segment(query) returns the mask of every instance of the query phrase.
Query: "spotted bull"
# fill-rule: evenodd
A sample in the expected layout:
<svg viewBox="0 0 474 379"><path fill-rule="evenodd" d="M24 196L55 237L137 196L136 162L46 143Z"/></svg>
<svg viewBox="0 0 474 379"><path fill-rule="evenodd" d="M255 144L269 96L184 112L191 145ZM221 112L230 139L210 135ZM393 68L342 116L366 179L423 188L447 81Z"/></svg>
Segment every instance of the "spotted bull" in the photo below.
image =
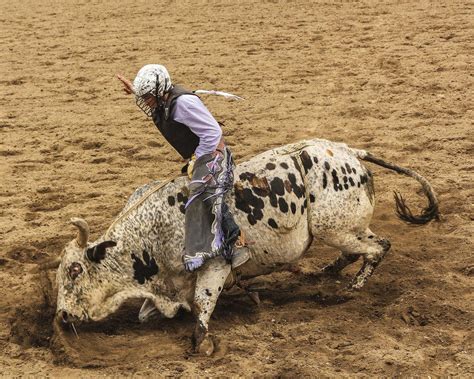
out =
<svg viewBox="0 0 474 379"><path fill-rule="evenodd" d="M336 273L362 256L363 264L351 283L351 289L360 289L389 250L389 241L374 234L369 228L374 206L374 188L372 174L360 161L368 161L416 179L420 183L428 201L428 205L420 215L413 215L400 195L395 195L397 214L403 220L410 223L423 224L438 217L438 204L433 189L425 179L413 171L385 162L362 150L352 149L344 144L315 139L285 146L265 152L238 166L235 171L236 178L229 205L247 240L254 242L249 247L251 259L232 273L231 266L220 257L211 260L195 273L185 273L181 259L184 237L184 206L188 199L188 178L182 177L163 183L155 182L144 186L135 191L122 211L104 234L95 242L89 242L89 227L83 219L72 219L73 224L78 228L78 236L66 246L61 257L57 273L58 298L57 303L57 317L66 323L78 321L100 320L117 310L124 301L130 298L146 298L140 314L141 319L156 310L167 317L173 317L180 308L195 311L197 318L193 339L195 350L210 354L213 350L213 343L208 334L208 323L221 291L235 281L236 277L249 278L287 268L301 257L315 239L340 250L340 256L322 270L329 273Z"/></svg>

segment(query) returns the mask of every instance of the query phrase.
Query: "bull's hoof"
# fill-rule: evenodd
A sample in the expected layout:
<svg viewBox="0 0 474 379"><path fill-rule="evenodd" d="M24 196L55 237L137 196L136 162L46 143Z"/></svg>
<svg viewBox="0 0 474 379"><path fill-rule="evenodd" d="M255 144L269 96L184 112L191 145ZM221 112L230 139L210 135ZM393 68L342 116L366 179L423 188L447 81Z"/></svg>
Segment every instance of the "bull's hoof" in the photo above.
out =
<svg viewBox="0 0 474 379"><path fill-rule="evenodd" d="M258 292L246 291L246 293L255 305L259 306L261 302L260 299L259 294Z"/></svg>
<svg viewBox="0 0 474 379"><path fill-rule="evenodd" d="M362 289L365 283L366 282L360 282L356 280L354 280L347 286L346 291L353 292L351 293L358 291Z"/></svg>
<svg viewBox="0 0 474 379"><path fill-rule="evenodd" d="M194 353L205 356L210 356L214 353L215 347L215 346L214 342L212 338L209 334L206 334L202 339L199 344L197 344L194 348Z"/></svg>

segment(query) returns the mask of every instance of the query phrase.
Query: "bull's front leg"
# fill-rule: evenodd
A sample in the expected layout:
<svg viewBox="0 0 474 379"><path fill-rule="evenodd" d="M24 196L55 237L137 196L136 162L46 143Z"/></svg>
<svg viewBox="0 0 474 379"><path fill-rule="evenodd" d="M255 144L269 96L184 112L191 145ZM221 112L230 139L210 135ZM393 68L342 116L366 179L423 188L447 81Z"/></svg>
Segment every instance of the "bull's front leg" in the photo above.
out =
<svg viewBox="0 0 474 379"><path fill-rule="evenodd" d="M192 340L193 346L195 352L207 355L211 355L214 350L214 344L208 333L208 324L217 302L217 300L224 286L224 284L231 270L231 266L221 257L217 257L207 262L198 272L195 291L194 301L195 309L197 317L197 321Z"/></svg>

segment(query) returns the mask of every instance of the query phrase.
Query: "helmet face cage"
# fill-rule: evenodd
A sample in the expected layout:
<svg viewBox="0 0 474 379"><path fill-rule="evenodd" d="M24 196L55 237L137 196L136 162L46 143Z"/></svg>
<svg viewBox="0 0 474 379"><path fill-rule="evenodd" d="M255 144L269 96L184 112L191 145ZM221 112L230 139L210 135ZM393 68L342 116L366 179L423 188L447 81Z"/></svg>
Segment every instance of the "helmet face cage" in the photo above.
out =
<svg viewBox="0 0 474 379"><path fill-rule="evenodd" d="M161 105L163 96L171 87L171 81L166 68L160 65L149 65L143 67L139 72L134 82L136 97L136 105L149 117L151 117L156 107ZM153 102L150 101L150 96L157 100Z"/></svg>
<svg viewBox="0 0 474 379"><path fill-rule="evenodd" d="M155 108L156 107L152 107L144 100L149 98L149 96L153 96L150 91L150 93L146 94L142 96L137 96L136 99L136 105L149 117L151 117Z"/></svg>

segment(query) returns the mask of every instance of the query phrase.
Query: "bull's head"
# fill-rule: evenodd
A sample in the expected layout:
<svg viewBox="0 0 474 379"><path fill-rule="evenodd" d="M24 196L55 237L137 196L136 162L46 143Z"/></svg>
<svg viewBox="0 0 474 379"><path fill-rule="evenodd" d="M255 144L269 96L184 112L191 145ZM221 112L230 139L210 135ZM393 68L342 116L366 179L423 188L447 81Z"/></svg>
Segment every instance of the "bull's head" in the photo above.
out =
<svg viewBox="0 0 474 379"><path fill-rule="evenodd" d="M103 309L103 304L113 293L112 283L105 279L110 271L102 262L106 255L106 249L116 246L116 242L108 240L95 244L90 244L88 240L89 234L89 226L85 220L74 217L71 221L78 229L78 234L76 238L66 245L59 263L56 279L58 291L57 306L57 317L64 322L69 322L89 320L97 320L105 316L99 310Z"/></svg>

